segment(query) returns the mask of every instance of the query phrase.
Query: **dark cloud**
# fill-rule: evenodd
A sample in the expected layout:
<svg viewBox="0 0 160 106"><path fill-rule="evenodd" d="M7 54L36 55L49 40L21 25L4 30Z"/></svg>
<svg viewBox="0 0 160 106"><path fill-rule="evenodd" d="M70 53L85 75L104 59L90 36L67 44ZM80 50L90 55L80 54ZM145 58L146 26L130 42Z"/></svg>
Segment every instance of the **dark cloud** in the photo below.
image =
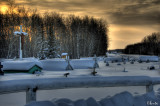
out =
<svg viewBox="0 0 160 106"><path fill-rule="evenodd" d="M0 5L7 2L9 0L0 0Z"/></svg>
<svg viewBox="0 0 160 106"><path fill-rule="evenodd" d="M151 12L140 13L134 12L136 13L130 13L120 12L116 12L111 14L112 22L116 24L124 24L128 25L131 24L129 25L141 24L139 25L145 24L143 25L150 24L160 24L160 12L158 11L149 11Z"/></svg>
<svg viewBox="0 0 160 106"><path fill-rule="evenodd" d="M159 0L155 0L151 2L146 2L146 1L139 3L138 1L138 4L128 5L122 7L118 10L115 12L110 12L110 18L111 18L113 23L118 24L134 25L137 24L137 25L139 24L143 25L141 24L160 24L160 10L157 8L160 7L160 3Z"/></svg>
<svg viewBox="0 0 160 106"><path fill-rule="evenodd" d="M68 13L72 13L72 12L76 13L80 12L86 15L86 14L91 15L98 17L102 17L105 18L111 22L108 23L119 24L131 25L134 24L156 24L160 23L159 18L160 20L160 11L158 7L160 7L160 0L16 0L16 3L21 6L27 6L33 8L37 8L39 11L44 10L48 11L48 10L52 11L56 11ZM5 2L9 0L7 0L0 0L0 2Z"/></svg>

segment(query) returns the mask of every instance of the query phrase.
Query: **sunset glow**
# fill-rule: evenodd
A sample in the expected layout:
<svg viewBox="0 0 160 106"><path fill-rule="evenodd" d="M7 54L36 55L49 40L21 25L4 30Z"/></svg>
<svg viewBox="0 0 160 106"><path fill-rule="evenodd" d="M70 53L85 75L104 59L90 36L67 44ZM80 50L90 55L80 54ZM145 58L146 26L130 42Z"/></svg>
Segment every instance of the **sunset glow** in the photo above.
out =
<svg viewBox="0 0 160 106"><path fill-rule="evenodd" d="M5 13L7 11L8 7L4 5L2 5L1 7L0 5L0 9L2 13Z"/></svg>
<svg viewBox="0 0 160 106"><path fill-rule="evenodd" d="M77 0L79 1L71 0L40 0L42 1L36 0L15 0L18 6L23 7L34 9L37 9L39 13L43 15L44 13L49 12L58 12L66 16L70 14L72 14L80 16L86 16L84 15L92 16L96 18L101 18L105 20L106 20L109 25L109 37L110 41L109 44L109 49L120 49L125 48L125 46L132 43L136 43L142 40L143 37L148 35L154 32L158 32L160 28L160 22L159 24L160 14L160 10L157 9L160 5L160 4L159 0L136 0L132 1L120 0L98 0L100 1L92 0ZM2 1L4 2L0 4L1 5L1 10L4 14L7 9L6 2Z"/></svg>

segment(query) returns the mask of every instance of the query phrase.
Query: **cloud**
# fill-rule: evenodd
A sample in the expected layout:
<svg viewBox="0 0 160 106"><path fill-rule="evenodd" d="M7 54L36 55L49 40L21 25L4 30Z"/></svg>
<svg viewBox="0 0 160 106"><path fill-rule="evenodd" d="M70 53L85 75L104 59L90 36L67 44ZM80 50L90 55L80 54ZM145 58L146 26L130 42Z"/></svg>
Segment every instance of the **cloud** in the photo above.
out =
<svg viewBox="0 0 160 106"><path fill-rule="evenodd" d="M125 47L127 44L140 41L147 34L151 34L154 30L155 32L159 31L160 27L160 8L159 10L160 4L160 0L16 0L17 5L21 6L25 6L30 8L33 9L37 8L38 9L40 13L44 13L45 11L50 12L58 12L62 13L66 15L68 14L83 15L83 16L87 15L105 19L109 23L111 27L110 26L111 33L110 31L111 44L110 48L112 49ZM1 2L5 2L8 0L0 0L0 4ZM132 30L135 28L139 29L137 30L139 31ZM111 30L115 28L119 31ZM132 39L128 41L125 41L129 39ZM127 29L127 28L131 28L132 29ZM121 30L124 29L126 30Z"/></svg>
<svg viewBox="0 0 160 106"><path fill-rule="evenodd" d="M110 18L112 19L112 23L119 24L133 25L137 24L141 25L152 24L160 24L160 10L157 8L160 7L160 3L159 0L155 0L151 2L148 2L147 0L140 3L138 1L137 4L130 4L122 7L118 10L114 12L110 12Z"/></svg>

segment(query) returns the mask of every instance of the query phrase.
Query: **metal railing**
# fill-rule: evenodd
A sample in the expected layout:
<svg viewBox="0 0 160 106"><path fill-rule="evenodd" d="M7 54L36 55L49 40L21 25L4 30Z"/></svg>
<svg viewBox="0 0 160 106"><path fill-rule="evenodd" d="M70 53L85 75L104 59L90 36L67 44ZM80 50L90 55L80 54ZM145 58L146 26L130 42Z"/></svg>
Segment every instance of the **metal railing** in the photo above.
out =
<svg viewBox="0 0 160 106"><path fill-rule="evenodd" d="M126 86L146 86L146 92L154 91L153 90L153 86L159 84L160 84L160 77L156 77L140 76L118 76L104 77L94 76L96 77L91 76L89 77L77 77L59 78L38 78L32 79L12 80L0 81L0 94L8 93L21 92L26 92L26 103L28 103L31 101L36 101L36 94L37 90L46 90L57 89L74 88L78 88L101 87L107 87Z"/></svg>

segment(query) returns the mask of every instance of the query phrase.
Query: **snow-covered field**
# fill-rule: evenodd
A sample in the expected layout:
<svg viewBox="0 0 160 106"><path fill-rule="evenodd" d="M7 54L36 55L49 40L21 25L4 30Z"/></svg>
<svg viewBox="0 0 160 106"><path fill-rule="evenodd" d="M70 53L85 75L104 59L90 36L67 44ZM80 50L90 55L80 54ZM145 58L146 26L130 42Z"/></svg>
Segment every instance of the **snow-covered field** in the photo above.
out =
<svg viewBox="0 0 160 106"><path fill-rule="evenodd" d="M87 99L88 97L92 97L96 99L97 100L99 100L108 96L112 96L116 94L124 91L128 91L134 95L144 94L146 92L146 88L144 86L142 87L131 86L129 87L115 87L95 88L84 88L68 89L48 90L38 91L37 96L37 100L50 100L54 98L67 98L73 100L82 99ZM147 63L145 62L141 63L135 62L134 64L130 64L130 62L128 62L124 65L123 63L119 63L122 65L117 65L117 63L110 63L109 61L109 66L105 66L107 65L102 61L99 61L99 64L100 68L96 68L97 73L98 71L97 76L144 76L159 77L160 75L159 63L157 62L151 62ZM40 78L59 78L64 77L63 74L67 72L71 73L70 74L69 77L91 77L91 73L93 69L87 68L86 67L81 69L76 65L74 66L79 68L77 68L71 71L62 71L64 70L59 71L43 70L42 74L38 76L34 74L21 73L13 74L5 74L4 76L0 76L0 80L2 81L9 80L21 79ZM21 92L17 93L5 94L0 95L0 106L21 106L25 105L25 101L26 95L25 97L25 92ZM155 65L155 70L148 70L147 67L151 66ZM155 91L159 88L160 88L160 84L153 87ZM80 65L85 62L86 58L80 60L83 62ZM79 61L74 60L72 64ZM124 68L128 72L123 72ZM89 61L90 59L86 60Z"/></svg>

